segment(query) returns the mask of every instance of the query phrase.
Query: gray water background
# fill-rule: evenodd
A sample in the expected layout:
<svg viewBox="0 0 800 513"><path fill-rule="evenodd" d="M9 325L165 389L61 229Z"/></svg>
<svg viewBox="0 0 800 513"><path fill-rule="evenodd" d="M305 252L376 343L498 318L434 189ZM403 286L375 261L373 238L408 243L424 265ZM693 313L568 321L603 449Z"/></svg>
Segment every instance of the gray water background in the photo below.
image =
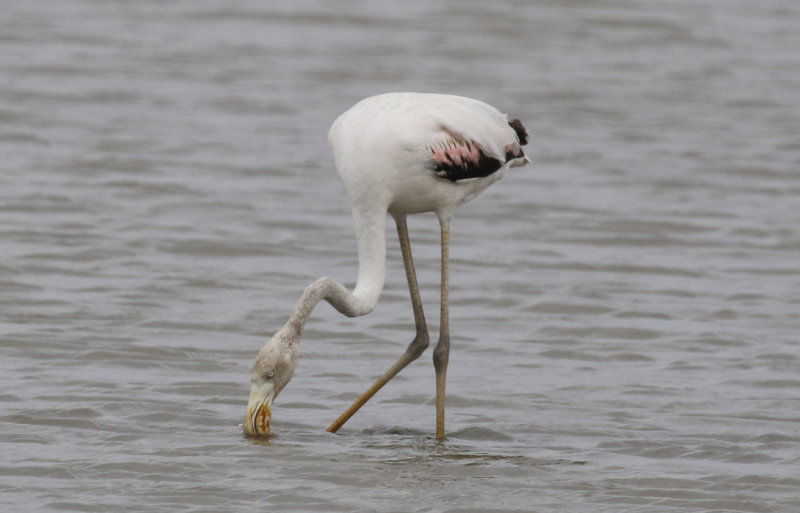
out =
<svg viewBox="0 0 800 513"><path fill-rule="evenodd" d="M793 0L545 1L284 2L28 0L3 3L0 30L0 499L4 511L712 512L798 512L800 506L800 3ZM349 208L327 148L326 132L335 116L366 95L395 90L450 92L480 98L523 120L531 132L531 166L515 170L458 213L452 228L451 306L453 341L448 386L447 441L434 441L433 372L429 352L398 376L335 436L324 429L405 348L414 330L399 252L391 223L387 284L379 305L370 316L347 320L323 303L315 312L304 335L298 372L274 405L273 439L259 443L240 434L253 357L268 336L283 323L306 284L324 274L352 285L357 271ZM410 220L412 240L433 338L438 324L438 227L433 215Z"/></svg>

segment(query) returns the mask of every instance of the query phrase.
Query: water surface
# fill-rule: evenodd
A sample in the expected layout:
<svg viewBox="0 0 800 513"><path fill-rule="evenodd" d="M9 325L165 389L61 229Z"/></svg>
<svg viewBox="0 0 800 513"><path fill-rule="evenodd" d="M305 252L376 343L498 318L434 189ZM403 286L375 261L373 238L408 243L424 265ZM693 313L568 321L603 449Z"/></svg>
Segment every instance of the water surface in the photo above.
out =
<svg viewBox="0 0 800 513"><path fill-rule="evenodd" d="M800 31L800 6L790 0L749 1L376 2L347 6L309 2L104 2L66 0L8 5L0 25L0 434L0 503L14 511L284 511L479 512L797 511L800 469L800 213ZM446 442L434 441L433 372L429 353L398 376L335 436L323 430L404 349L414 332L399 250L390 224L388 281L378 308L366 318L347 319L321 304L306 329L296 376L274 405L274 438L262 443L240 435L253 357L268 336L282 324L307 283L324 274L352 285L357 271L349 208L329 155L325 133L336 115L364 96L394 90L440 91L478 97L524 120L530 131L532 166L516 170L459 212L452 228L451 352ZM438 322L438 228L433 215L410 219L412 241L433 339Z"/></svg>

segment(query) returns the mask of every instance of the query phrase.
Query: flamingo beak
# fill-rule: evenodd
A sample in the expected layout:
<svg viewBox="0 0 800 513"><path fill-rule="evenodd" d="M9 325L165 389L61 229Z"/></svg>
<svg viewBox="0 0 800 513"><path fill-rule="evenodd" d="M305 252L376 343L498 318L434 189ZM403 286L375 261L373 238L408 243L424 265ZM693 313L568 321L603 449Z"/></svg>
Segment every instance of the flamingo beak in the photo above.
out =
<svg viewBox="0 0 800 513"><path fill-rule="evenodd" d="M275 395L274 385L272 381L254 381L251 382L251 391L243 427L244 433L249 436L266 436L270 434L271 405Z"/></svg>

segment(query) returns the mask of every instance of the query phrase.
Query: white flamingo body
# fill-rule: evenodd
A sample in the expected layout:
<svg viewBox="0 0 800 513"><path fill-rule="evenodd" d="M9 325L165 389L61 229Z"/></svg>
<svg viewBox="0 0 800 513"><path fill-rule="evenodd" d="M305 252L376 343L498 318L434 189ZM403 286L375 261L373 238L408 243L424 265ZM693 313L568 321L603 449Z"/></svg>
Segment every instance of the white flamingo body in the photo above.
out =
<svg viewBox="0 0 800 513"><path fill-rule="evenodd" d="M290 319L262 348L253 367L251 379L251 394L244 426L245 433L253 435L268 435L272 401L291 378L296 364L300 333L314 306L323 298L344 315L360 317L374 308L385 283L385 216L392 215L396 222L411 295L417 333L403 356L328 429L334 432L393 376L422 353L428 345L428 335L412 260L406 222L406 215L428 212L436 212L442 229L442 282L440 335L434 354L437 383L437 438L444 438L444 385L449 352L448 295L449 225L456 207L473 198L504 175L507 169L530 162L520 148L527 142L527 133L519 120L512 120L489 105L473 99L449 95L413 93L390 93L364 99L337 118L330 129L329 138L336 166L351 201L358 247L359 269L357 283L352 293L333 279L321 278L307 287Z"/></svg>
<svg viewBox="0 0 800 513"><path fill-rule="evenodd" d="M430 149L440 142L452 139L454 135L480 144L486 154L505 162L506 145L518 144L517 135L509 125L507 116L485 103L469 98L450 95L413 93L389 93L364 99L336 119L329 133L329 139L338 171L345 185L354 208L373 208L382 214L405 215L434 211L439 217L451 217L457 206L471 199L504 175L509 165L504 166L486 177L456 181L438 179L428 164L431 159Z"/></svg>

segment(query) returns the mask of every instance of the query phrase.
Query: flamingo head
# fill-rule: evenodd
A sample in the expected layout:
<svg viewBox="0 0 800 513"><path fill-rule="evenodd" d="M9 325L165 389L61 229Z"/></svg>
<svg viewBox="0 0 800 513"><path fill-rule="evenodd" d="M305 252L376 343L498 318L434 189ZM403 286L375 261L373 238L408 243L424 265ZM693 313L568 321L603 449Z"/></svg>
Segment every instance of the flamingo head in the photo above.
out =
<svg viewBox="0 0 800 513"><path fill-rule="evenodd" d="M291 378L296 366L298 351L299 334L285 327L278 332L262 347L257 356L251 372L251 389L243 429L245 434L251 436L266 436L270 434L271 407L274 400Z"/></svg>

